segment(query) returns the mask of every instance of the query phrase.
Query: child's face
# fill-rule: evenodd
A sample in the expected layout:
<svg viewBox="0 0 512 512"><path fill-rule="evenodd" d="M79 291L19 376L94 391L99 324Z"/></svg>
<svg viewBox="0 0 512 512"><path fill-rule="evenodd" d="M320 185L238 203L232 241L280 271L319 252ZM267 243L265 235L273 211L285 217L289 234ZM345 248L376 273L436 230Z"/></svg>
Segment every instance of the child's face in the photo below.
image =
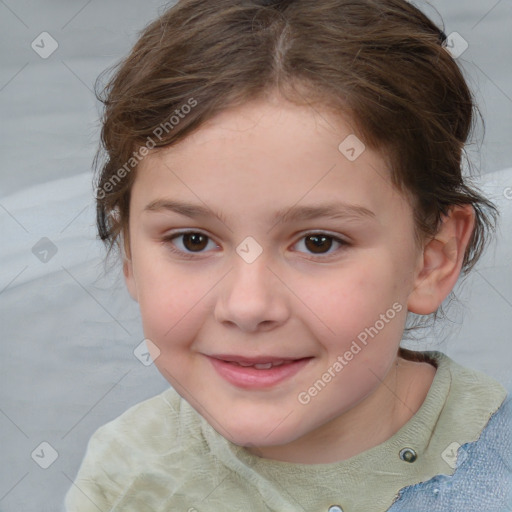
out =
<svg viewBox="0 0 512 512"><path fill-rule="evenodd" d="M389 172L381 156L368 148L353 162L337 148L352 131L349 125L330 115L275 99L271 102L256 102L225 112L177 145L146 157L139 167L132 192L129 229L131 254L125 268L129 290L139 303L145 334L161 351L155 363L171 385L225 437L240 445L277 446L323 432L380 393L384 403L395 399L386 386L403 331L408 304L422 255L415 245L412 210L408 202L390 184ZM314 215L273 220L277 212L288 213L335 204L337 216ZM269 369L242 366L232 361L269 363L282 360L286 363ZM195 209L209 209L223 218L197 213ZM180 212L171 210L171 203L187 203ZM179 236L179 231L194 231L195 236Z"/></svg>

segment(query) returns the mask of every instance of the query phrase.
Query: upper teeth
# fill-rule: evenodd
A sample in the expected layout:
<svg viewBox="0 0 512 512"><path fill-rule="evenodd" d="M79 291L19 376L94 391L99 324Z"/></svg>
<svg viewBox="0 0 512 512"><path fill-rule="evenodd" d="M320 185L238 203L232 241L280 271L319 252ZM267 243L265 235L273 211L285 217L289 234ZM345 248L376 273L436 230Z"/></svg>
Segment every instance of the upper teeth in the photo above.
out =
<svg viewBox="0 0 512 512"><path fill-rule="evenodd" d="M285 363L282 359L281 361L264 363L255 363L237 362L240 366L247 367L252 366L257 369L269 369L274 366L279 366Z"/></svg>

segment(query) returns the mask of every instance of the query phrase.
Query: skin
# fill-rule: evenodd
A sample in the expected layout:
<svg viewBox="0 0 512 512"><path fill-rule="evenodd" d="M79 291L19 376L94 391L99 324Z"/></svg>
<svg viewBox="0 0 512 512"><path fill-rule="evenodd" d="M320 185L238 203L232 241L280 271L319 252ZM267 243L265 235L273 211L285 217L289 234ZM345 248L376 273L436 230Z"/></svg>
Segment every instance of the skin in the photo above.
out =
<svg viewBox="0 0 512 512"><path fill-rule="evenodd" d="M352 131L349 120L318 109L296 106L275 95L224 111L178 144L150 154L139 165L132 191L124 273L131 296L139 302L145 335L155 346L155 363L165 378L221 435L261 456L282 461L305 463L327 463L345 459L385 441L402 427L421 406L435 376L435 366L399 359L397 354L408 310L424 315L435 311L455 284L474 222L472 207L454 207L434 240L427 240L420 246L415 242L412 206L391 184L384 157L368 148L352 163L337 148ZM212 354L264 355L313 359L293 377L266 390L240 389L219 376L207 356ZM307 405L298 401L299 392L307 391L366 328L374 324L395 303L403 308ZM330 201L365 207L374 215L275 222L272 217L275 211L296 206L325 204ZM164 208L149 210L145 207L158 200L182 201L208 207L212 213L205 217L191 218ZM251 263L246 262L235 250L250 235L264 251ZM191 229L207 236L199 250L175 231ZM343 245L328 238L317 253L306 235L322 233L345 240Z"/></svg>

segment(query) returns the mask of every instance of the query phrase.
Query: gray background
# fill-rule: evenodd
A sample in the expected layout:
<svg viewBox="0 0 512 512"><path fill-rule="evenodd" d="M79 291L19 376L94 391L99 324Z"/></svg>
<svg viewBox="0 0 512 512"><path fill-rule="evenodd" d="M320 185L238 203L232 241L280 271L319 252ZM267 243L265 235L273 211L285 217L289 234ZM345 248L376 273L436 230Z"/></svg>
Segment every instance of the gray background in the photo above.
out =
<svg viewBox="0 0 512 512"><path fill-rule="evenodd" d="M162 1L30 1L0 0L1 57L0 76L0 143L3 160L0 170L0 321L2 335L0 361L0 511L58 511L84 454L88 438L99 426L121 414L128 407L165 389L167 384L153 366L144 366L132 353L143 338L136 305L128 298L117 268L104 273L102 246L95 240L91 177L91 164L98 141L99 109L91 89L100 72L123 57L137 38L137 32L164 8ZM473 277L457 290L462 304L452 309L451 320L421 342L408 342L413 348L443 350L462 364L482 370L508 385L512 352L509 333L512 303L511 250L509 233L512 220L511 201L503 198L504 187L512 185L512 172L495 172L512 166L512 1L432 1L444 20L447 33L458 31L470 45L459 60L478 99L486 124L486 136L482 148L476 143L469 148L475 165L486 175L486 189L502 208L505 222L497 245L480 264ZM31 48L32 41L45 30L56 39L60 47L47 59L42 59ZM39 466L51 452L35 448L47 441L58 453L58 459L46 470ZM45 264L38 257L37 245L58 251ZM437 21L437 13L424 3L415 2Z"/></svg>

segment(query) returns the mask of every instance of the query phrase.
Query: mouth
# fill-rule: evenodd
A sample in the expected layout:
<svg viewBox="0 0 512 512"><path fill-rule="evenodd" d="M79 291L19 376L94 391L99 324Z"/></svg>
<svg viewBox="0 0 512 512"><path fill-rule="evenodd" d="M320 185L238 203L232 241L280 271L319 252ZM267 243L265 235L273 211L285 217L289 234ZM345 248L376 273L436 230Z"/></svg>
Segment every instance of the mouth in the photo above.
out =
<svg viewBox="0 0 512 512"><path fill-rule="evenodd" d="M291 377L297 373L313 359L312 357L284 358L273 356L261 356L256 358L234 355L216 355L207 357L220 376L235 386L247 389L256 388L267 388L278 384Z"/></svg>
<svg viewBox="0 0 512 512"><path fill-rule="evenodd" d="M253 367L257 369L268 369L285 364L285 361L281 360L276 362L258 363L236 362L231 361L231 364L235 364L244 367Z"/></svg>

